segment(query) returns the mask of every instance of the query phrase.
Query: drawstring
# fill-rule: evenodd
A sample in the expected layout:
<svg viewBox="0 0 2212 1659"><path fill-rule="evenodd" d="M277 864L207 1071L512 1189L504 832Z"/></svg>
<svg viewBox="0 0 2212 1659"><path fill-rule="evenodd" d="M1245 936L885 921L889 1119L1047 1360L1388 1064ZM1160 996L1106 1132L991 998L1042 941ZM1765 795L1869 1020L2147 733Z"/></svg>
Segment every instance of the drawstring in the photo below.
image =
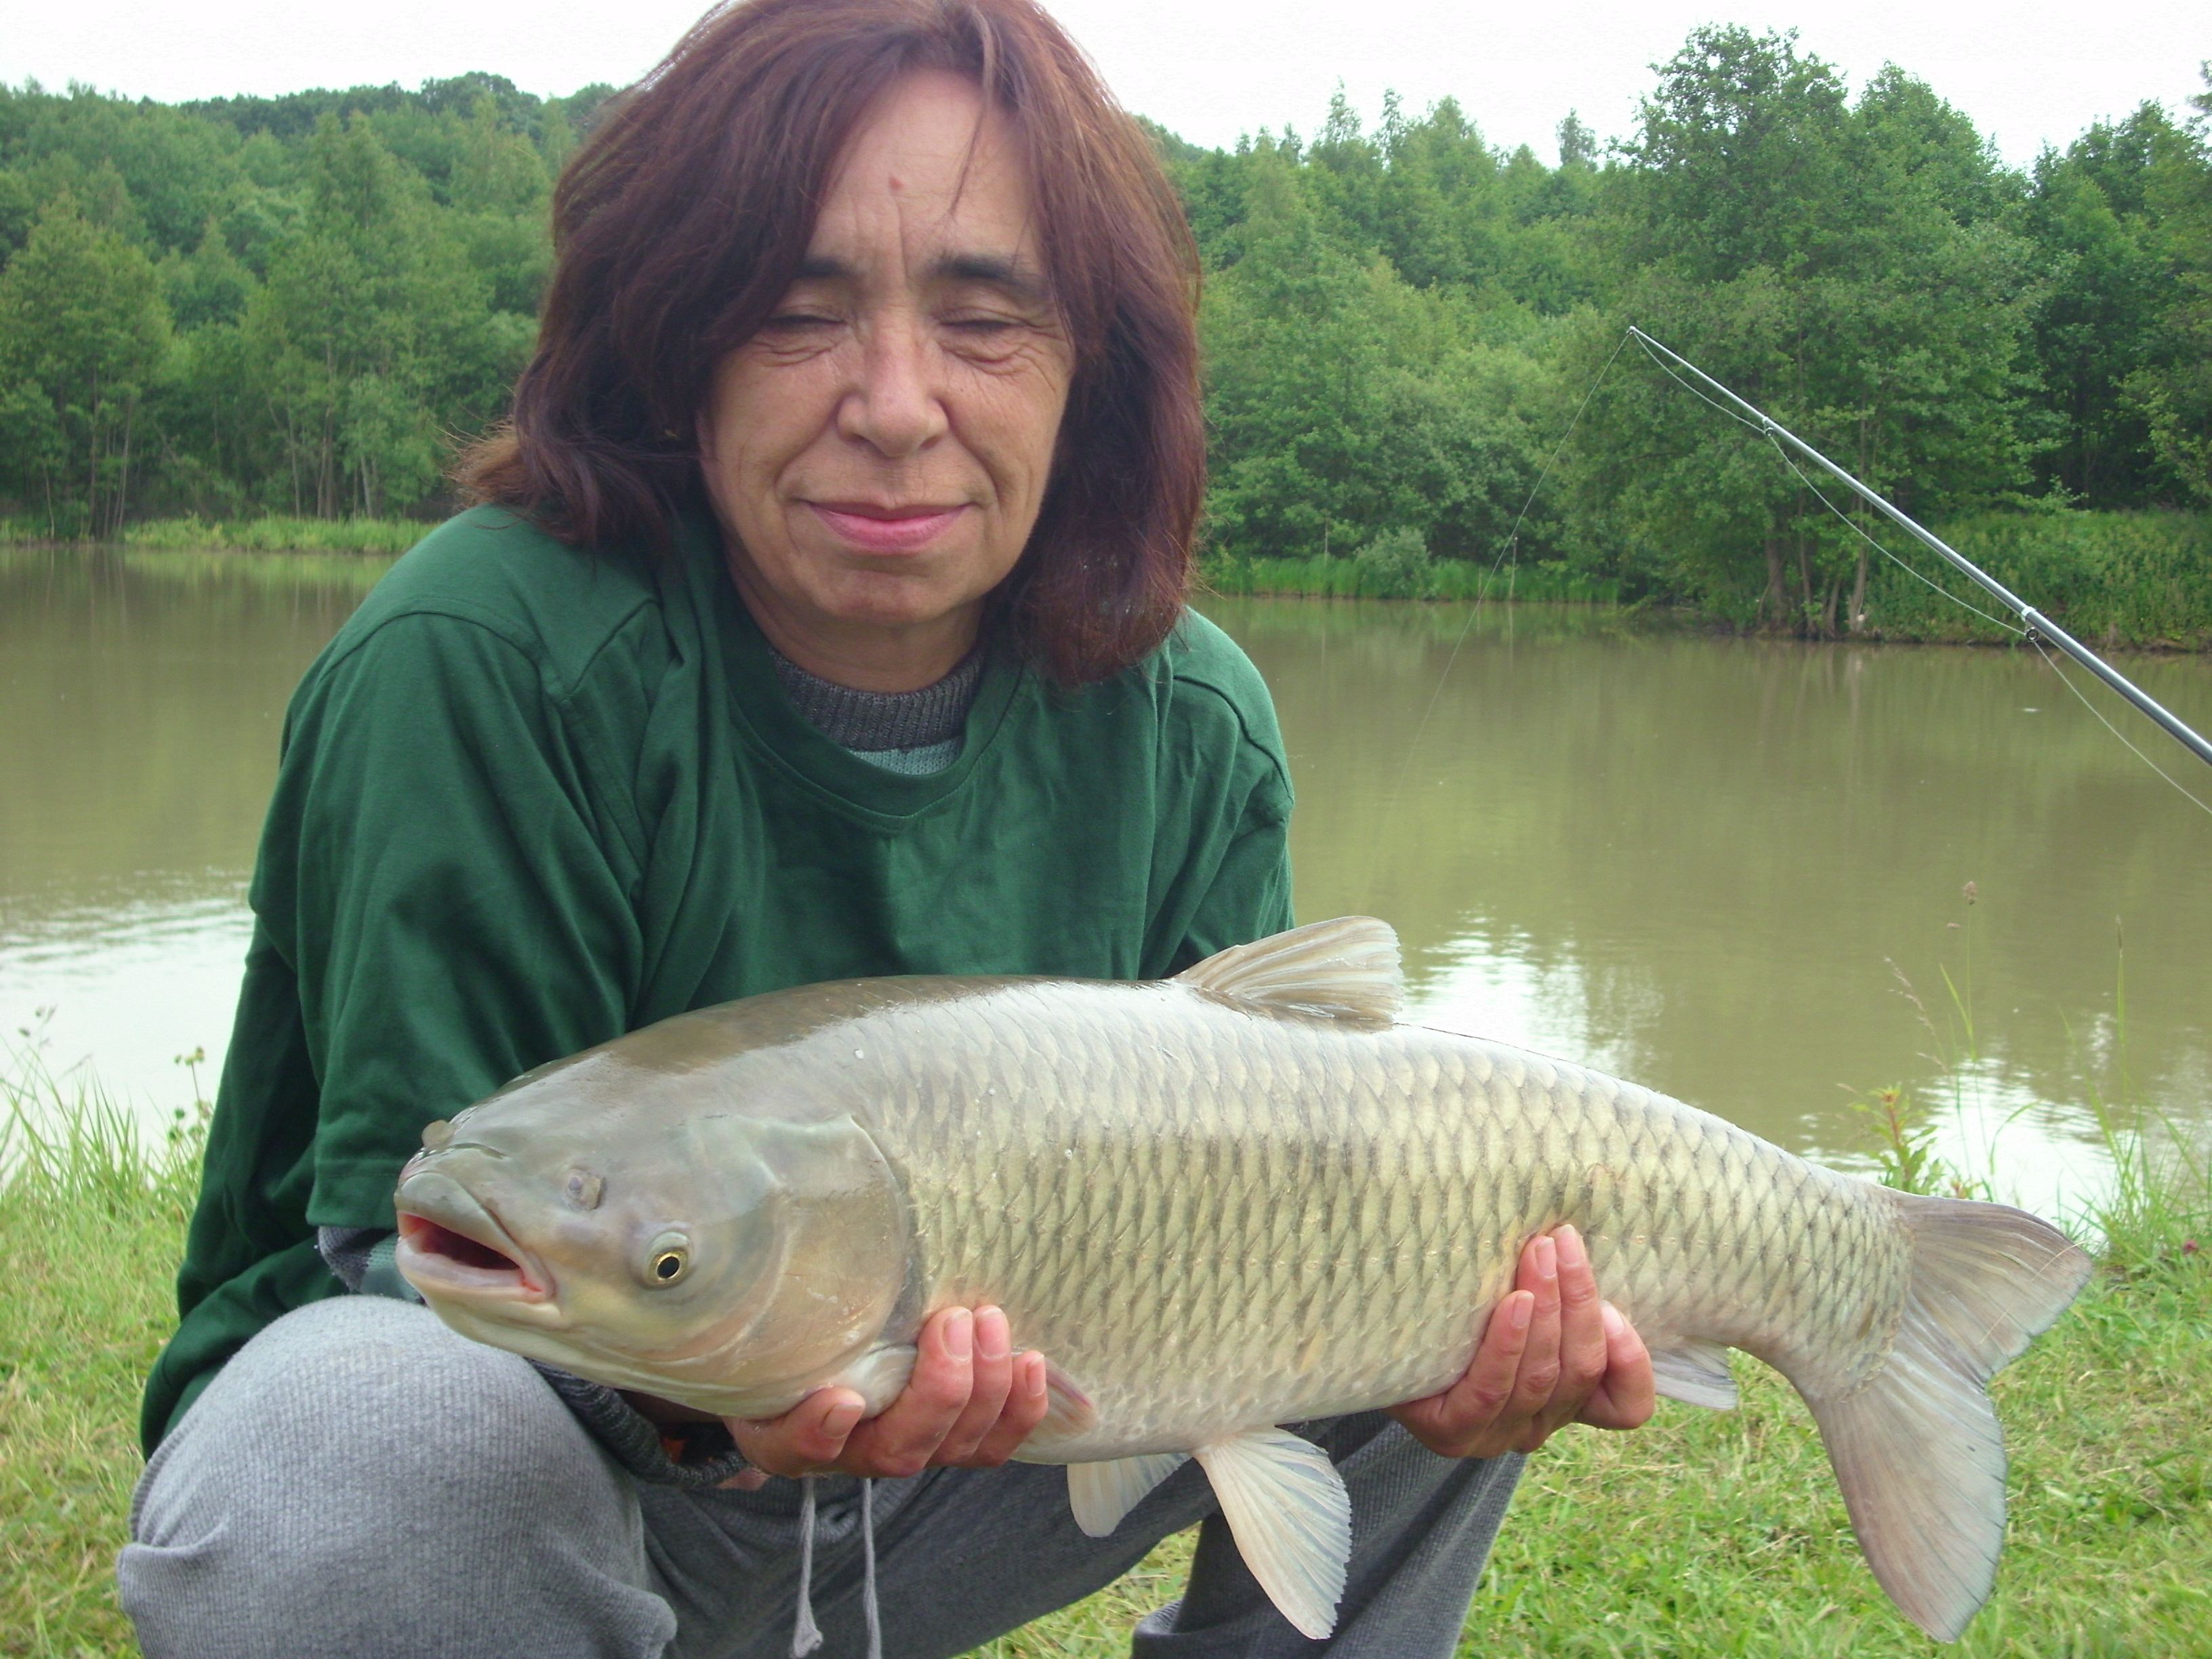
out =
<svg viewBox="0 0 2212 1659"><path fill-rule="evenodd" d="M793 1659L805 1659L822 1645L823 1638L817 1625L811 1605L811 1586L817 1504L815 1477L802 1477L803 1493L800 1522L800 1558L797 1614L792 1651Z"/></svg>
<svg viewBox="0 0 2212 1659"><path fill-rule="evenodd" d="M872 1479L864 1479L861 1485L864 1559L864 1609L867 1634L866 1659L882 1659L880 1619L877 1591L876 1556L872 1511Z"/></svg>
<svg viewBox="0 0 2212 1659"><path fill-rule="evenodd" d="M797 1613L792 1650L793 1659L804 1659L821 1647L824 1639L815 1620L811 1603L813 1548L817 1512L815 1477L802 1478L801 1536ZM860 1486L864 1570L863 1607L867 1634L866 1659L883 1659L872 1508L872 1480L864 1479Z"/></svg>

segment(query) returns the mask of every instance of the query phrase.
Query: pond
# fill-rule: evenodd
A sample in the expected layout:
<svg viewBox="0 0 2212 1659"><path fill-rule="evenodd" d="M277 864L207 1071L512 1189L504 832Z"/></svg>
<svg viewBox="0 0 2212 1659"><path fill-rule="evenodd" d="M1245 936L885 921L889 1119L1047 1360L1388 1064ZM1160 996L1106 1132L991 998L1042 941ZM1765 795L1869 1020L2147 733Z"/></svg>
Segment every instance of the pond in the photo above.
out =
<svg viewBox="0 0 2212 1659"><path fill-rule="evenodd" d="M1301 802L1292 836L1300 915L1378 914L1404 937L1416 1018L1580 1059L1679 1095L1793 1148L1850 1163L1869 1147L1854 1099L1899 1083L1945 1112L1944 1152L2026 1202L2061 1212L2097 1187L2096 1111L2149 1108L2201 1127L2212 1091L2212 819L2127 750L2033 653L1747 641L1595 611L1287 599L1209 599L1203 607L1244 644L1275 689ZM291 684L384 567L376 562L214 555L97 555L0 554L0 1022L55 1070L98 1079L154 1122L194 1097L179 1056L205 1050L199 1082L211 1095L248 928L242 898ZM2212 725L2212 662L2169 657L2129 663L2157 696L2198 725ZM2201 795L2212 780L2158 733L2109 710L2136 743Z"/></svg>

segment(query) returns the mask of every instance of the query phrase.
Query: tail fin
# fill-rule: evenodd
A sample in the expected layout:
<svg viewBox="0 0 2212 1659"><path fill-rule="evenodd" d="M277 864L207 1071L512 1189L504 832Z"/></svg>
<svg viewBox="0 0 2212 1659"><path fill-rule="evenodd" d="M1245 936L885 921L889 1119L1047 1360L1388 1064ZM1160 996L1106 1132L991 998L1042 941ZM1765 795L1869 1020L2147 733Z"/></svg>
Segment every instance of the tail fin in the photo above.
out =
<svg viewBox="0 0 2212 1659"><path fill-rule="evenodd" d="M1892 1194L1913 1241L1913 1268L1904 1312L1884 1368L1848 1396L1810 1401L1863 1551L1878 1581L1907 1617L1937 1640L1955 1640L1990 1591L2004 1528L2006 1459L1999 1425L1984 1385L2057 1317L2090 1275L2091 1261L2055 1227L2024 1212L1998 1205Z"/></svg>

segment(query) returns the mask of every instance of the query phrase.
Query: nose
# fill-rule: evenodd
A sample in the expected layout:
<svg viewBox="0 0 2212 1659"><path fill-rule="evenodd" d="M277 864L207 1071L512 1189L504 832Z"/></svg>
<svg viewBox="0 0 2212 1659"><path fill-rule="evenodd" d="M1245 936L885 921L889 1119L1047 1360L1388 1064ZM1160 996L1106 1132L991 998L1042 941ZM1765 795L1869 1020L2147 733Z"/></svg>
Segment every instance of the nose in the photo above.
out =
<svg viewBox="0 0 2212 1659"><path fill-rule="evenodd" d="M925 450L947 430L947 418L937 377L938 356L920 319L902 309L878 318L863 332L856 376L840 404L838 426L842 435L865 445L888 459L903 460Z"/></svg>

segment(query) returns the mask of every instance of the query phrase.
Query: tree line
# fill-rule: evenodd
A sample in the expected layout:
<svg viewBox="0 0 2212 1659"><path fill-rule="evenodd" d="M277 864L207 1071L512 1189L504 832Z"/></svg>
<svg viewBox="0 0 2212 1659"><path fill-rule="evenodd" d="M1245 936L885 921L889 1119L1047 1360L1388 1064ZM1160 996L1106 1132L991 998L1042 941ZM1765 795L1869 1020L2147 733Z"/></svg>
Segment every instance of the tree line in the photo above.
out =
<svg viewBox="0 0 2212 1659"><path fill-rule="evenodd" d="M1856 91L1789 34L1705 27L1661 67L1631 137L1607 147L1570 114L1553 161L1492 146L1454 100L1414 113L1391 98L1370 130L1340 94L1317 132L1261 131L1231 149L1205 149L1150 128L1188 207L1207 276L1201 307L1214 465L1206 530L1210 556L1542 561L1751 621L1828 634L1852 631L1865 615L1868 545L1776 458L1620 343L1632 321L1689 356L1923 517L2212 506L2212 85L2180 113L2151 103L2015 170L1933 88L1892 67ZM450 445L495 420L528 349L550 258L544 229L550 182L611 88L542 100L479 74L424 85L167 106L28 86L0 91L0 511L59 535L110 535L143 515L434 515Z"/></svg>

